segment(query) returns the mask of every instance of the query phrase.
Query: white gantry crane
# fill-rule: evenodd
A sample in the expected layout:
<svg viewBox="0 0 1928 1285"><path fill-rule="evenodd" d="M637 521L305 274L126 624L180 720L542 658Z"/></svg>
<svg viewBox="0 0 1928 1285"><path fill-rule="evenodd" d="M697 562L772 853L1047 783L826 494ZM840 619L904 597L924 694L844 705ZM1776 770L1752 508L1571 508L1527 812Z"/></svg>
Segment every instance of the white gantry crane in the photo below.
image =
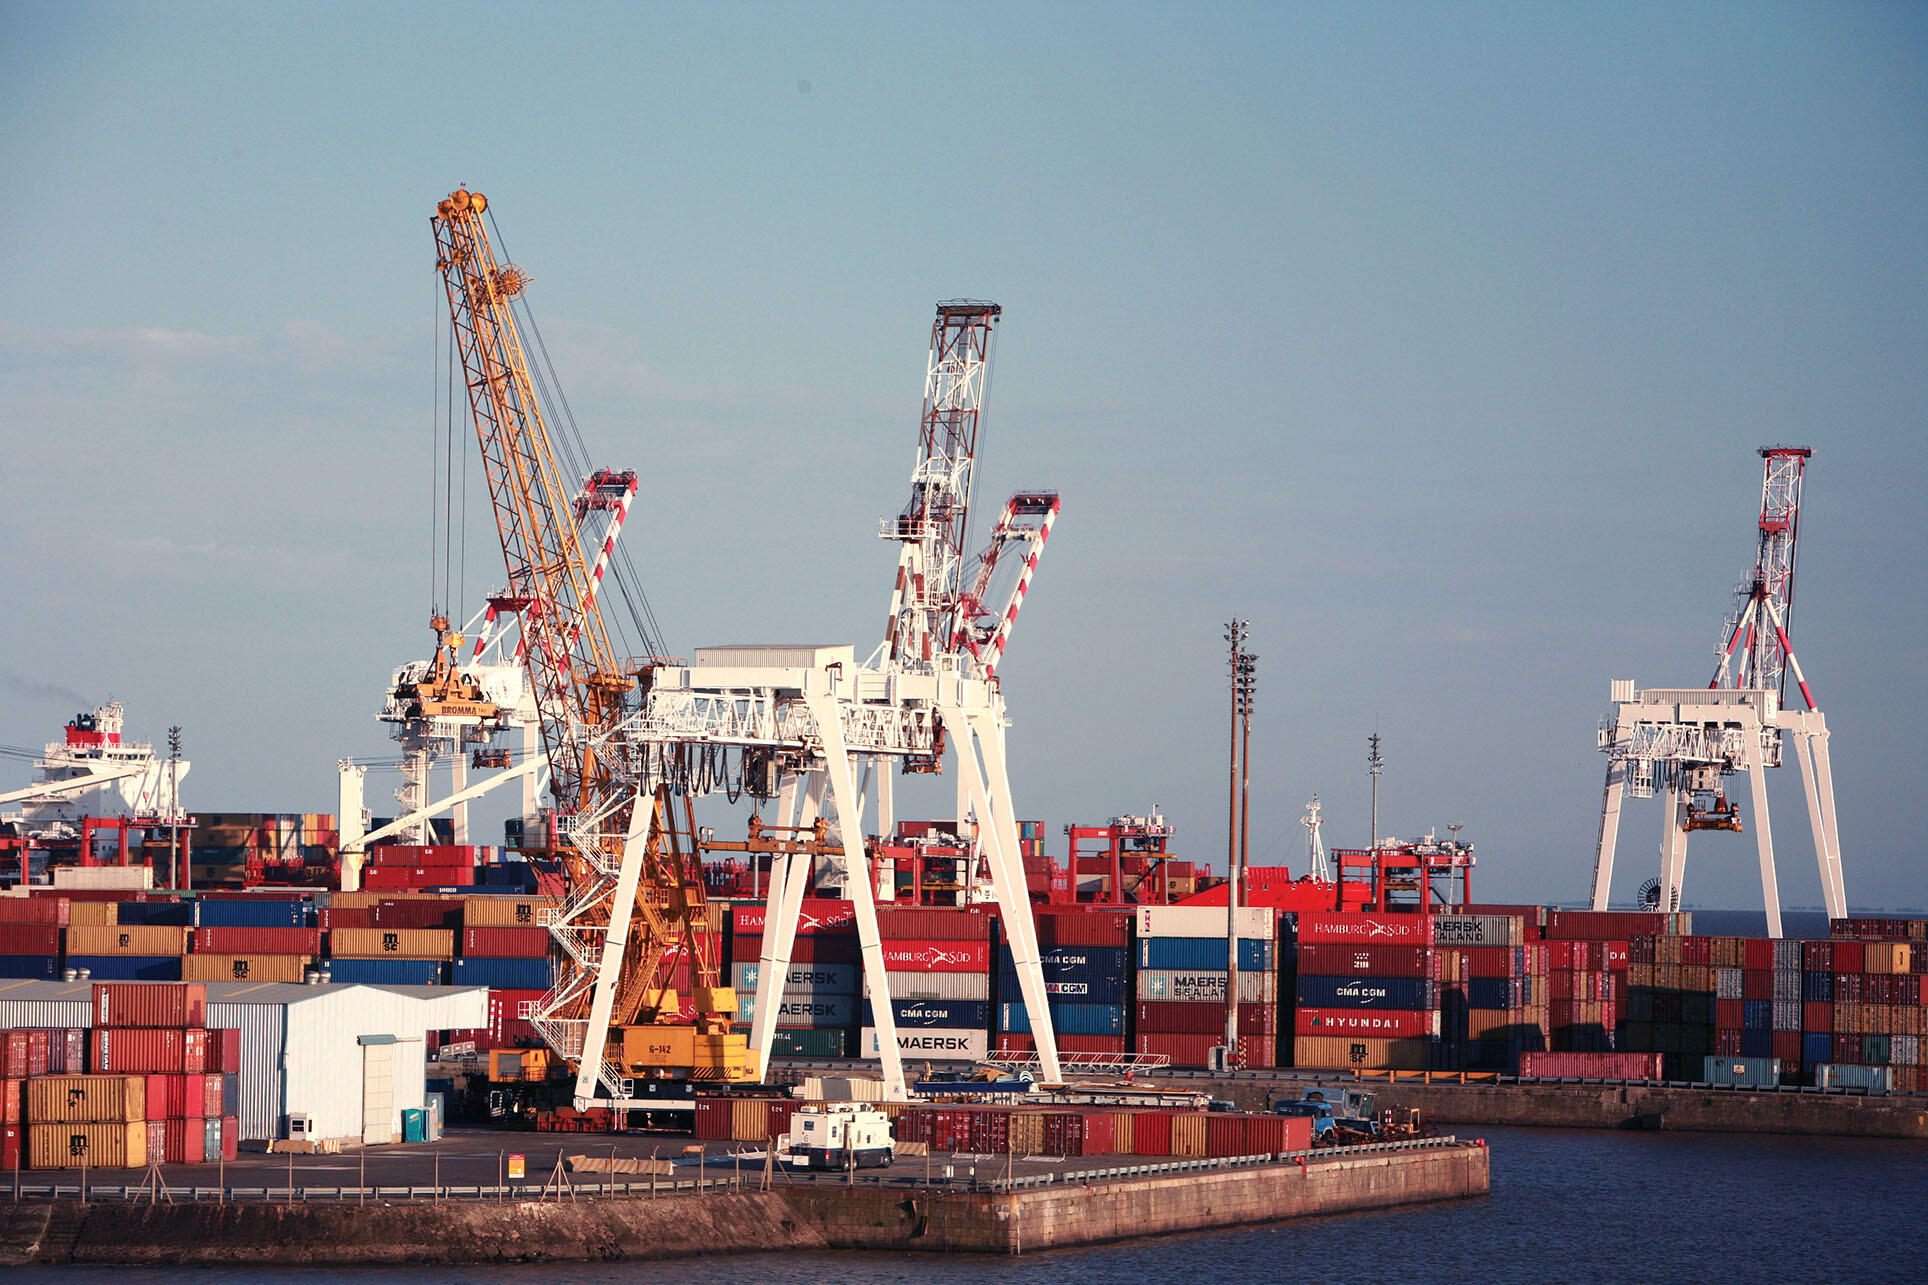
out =
<svg viewBox="0 0 1928 1285"><path fill-rule="evenodd" d="M373 832L363 831L365 762L344 759L339 766L342 888L357 889L367 846L384 839L427 844L431 818L451 813L454 844L469 844L467 803L513 781L522 783L521 816L532 816L546 784L547 762L541 751L539 717L526 674L526 642L521 625L529 601L504 589L492 594L460 631L451 631L447 619L436 617L437 646L433 658L406 663L391 675L386 701L377 718L390 724L403 752L398 818ZM598 469L584 480L572 503L579 544L600 551L589 577L589 598L597 598L639 484L634 470ZM433 799L429 779L437 762L449 764L449 792ZM520 729L519 763L494 743L501 734ZM469 767L503 769L471 786ZM475 640L466 661L458 654L471 636Z"/></svg>
<svg viewBox="0 0 1928 1285"><path fill-rule="evenodd" d="M1773 445L1760 450L1764 465L1756 567L1738 589L1739 607L1724 625L1716 673L1708 687L1635 690L1632 680L1614 680L1611 695L1616 711L1599 726L1598 745L1609 756L1591 901L1596 911L1607 907L1622 800L1664 793L1665 803L1657 909L1677 911L1684 881L1687 839L1692 830L1742 831L1742 815L1726 793L1725 778L1740 771L1748 775L1769 935L1780 938L1782 927L1764 770L1781 764L1784 738L1790 737L1801 772L1825 904L1830 918L1847 915L1826 723L1794 654L1790 634L1801 489L1809 448ZM1790 671L1802 698L1799 710L1783 706Z"/></svg>
<svg viewBox="0 0 1928 1285"><path fill-rule="evenodd" d="M973 814L995 896L1007 910L1004 922L1045 1079L1061 1076L1023 867L1005 752L1006 711L995 670L1059 504L1055 493L1023 491L1008 504L969 586L965 553L979 420L999 306L978 300L940 303L932 330L919 444L909 504L881 532L902 546L884 641L861 665L851 645L743 645L696 649L690 665L658 667L642 711L601 738L597 754L643 795L663 783L689 795L732 790L777 800L776 831L835 818L821 852L841 874L855 914L884 1077L892 1095L907 1094L864 840L866 768L874 786L879 832L891 829L889 773L938 771L947 756L958 778L959 814ZM797 843L773 854L751 1050L766 1067L814 856ZM537 1027L558 1047L601 1047L602 993L618 984L607 950L598 962L597 999L586 1022L538 1014ZM1016 584L1000 599L992 592L1009 547L1026 547ZM597 1067L585 1057L576 1085L579 1102L595 1095ZM622 879L633 880L641 846L632 843L624 854ZM608 1086L619 1103L628 1097L628 1085Z"/></svg>

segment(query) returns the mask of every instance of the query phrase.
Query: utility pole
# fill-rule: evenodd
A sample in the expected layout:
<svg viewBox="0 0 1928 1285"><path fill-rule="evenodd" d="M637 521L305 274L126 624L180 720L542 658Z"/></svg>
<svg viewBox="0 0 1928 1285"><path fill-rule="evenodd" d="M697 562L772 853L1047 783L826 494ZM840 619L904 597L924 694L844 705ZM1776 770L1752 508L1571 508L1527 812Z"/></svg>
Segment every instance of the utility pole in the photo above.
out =
<svg viewBox="0 0 1928 1285"><path fill-rule="evenodd" d="M175 724L168 729L169 765L169 790L168 813L170 887L185 888L184 876L188 876L187 863L181 859L179 838L181 811L178 798L179 763L181 752L181 727Z"/></svg>
<svg viewBox="0 0 1928 1285"><path fill-rule="evenodd" d="M1249 621L1236 618L1228 622L1224 636L1230 648L1229 667L1232 694L1228 839L1228 865L1225 1069L1232 1069L1238 1037L1238 943L1237 916L1249 835L1249 750L1250 722L1257 656L1244 650L1249 636Z"/></svg>
<svg viewBox="0 0 1928 1285"><path fill-rule="evenodd" d="M1378 844L1379 824L1379 783L1384 761L1380 753L1381 736L1376 730L1369 737L1369 751L1368 762L1371 779L1371 848L1376 852Z"/></svg>

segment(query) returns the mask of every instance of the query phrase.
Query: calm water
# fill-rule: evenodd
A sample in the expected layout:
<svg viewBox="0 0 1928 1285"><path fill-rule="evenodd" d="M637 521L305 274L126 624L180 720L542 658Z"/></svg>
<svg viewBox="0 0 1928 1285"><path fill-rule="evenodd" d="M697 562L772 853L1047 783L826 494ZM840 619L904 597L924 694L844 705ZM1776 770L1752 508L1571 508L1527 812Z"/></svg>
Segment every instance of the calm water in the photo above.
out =
<svg viewBox="0 0 1928 1285"><path fill-rule="evenodd" d="M938 1282L1034 1281L1039 1285L1197 1280L1218 1282L1439 1280L1476 1282L1776 1280L1928 1281L1928 1144L1880 1141L1490 1129L1494 1191L1485 1199L1011 1258L864 1253L758 1255L652 1263L361 1271L116 1270L112 1275L145 1285L203 1285L265 1278L448 1285L571 1285L653 1283L684 1285L934 1285ZM97 1279L99 1268L9 1272L8 1283Z"/></svg>

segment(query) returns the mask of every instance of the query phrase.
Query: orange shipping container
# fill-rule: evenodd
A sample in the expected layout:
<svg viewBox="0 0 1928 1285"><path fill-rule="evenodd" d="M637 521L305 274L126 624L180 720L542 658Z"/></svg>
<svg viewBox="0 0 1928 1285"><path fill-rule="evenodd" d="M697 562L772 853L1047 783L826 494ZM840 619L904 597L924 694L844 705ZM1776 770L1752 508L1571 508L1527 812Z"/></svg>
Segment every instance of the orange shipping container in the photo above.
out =
<svg viewBox="0 0 1928 1285"><path fill-rule="evenodd" d="M330 932L330 953L337 958L453 959L454 955L454 933L447 929L337 928Z"/></svg>
<svg viewBox="0 0 1928 1285"><path fill-rule="evenodd" d="M1320 1036L1301 1036L1294 1039L1294 1065L1300 1067L1348 1069L1386 1069L1419 1070L1431 1069L1433 1040L1425 1038L1363 1038Z"/></svg>
<svg viewBox="0 0 1928 1285"><path fill-rule="evenodd" d="M1203 1113L1185 1112L1172 1115L1170 1154L1175 1157L1203 1157L1207 1155L1207 1116Z"/></svg>
<svg viewBox="0 0 1928 1285"><path fill-rule="evenodd" d="M147 1165L146 1122L31 1124L28 1138L29 1167L34 1169L137 1168Z"/></svg>
<svg viewBox="0 0 1928 1285"><path fill-rule="evenodd" d="M559 907L560 903L552 899L541 898L486 896L476 896L466 898L463 909L463 924L469 927L542 927L541 912Z"/></svg>
<svg viewBox="0 0 1928 1285"><path fill-rule="evenodd" d="M66 936L67 953L74 955L181 956L187 953L189 928L179 925L74 926L70 924Z"/></svg>
<svg viewBox="0 0 1928 1285"><path fill-rule="evenodd" d="M76 900L70 903L68 926L110 926L118 923L118 903L110 901Z"/></svg>
<svg viewBox="0 0 1928 1285"><path fill-rule="evenodd" d="M57 1124L137 1121L145 1118L147 1077L140 1075L63 1075L39 1077L27 1081L26 1118L32 1124Z"/></svg>
<svg viewBox="0 0 1928 1285"><path fill-rule="evenodd" d="M298 983L304 980L304 971L313 959L309 955L228 955L194 954L183 958L183 979L195 982L240 981L251 982Z"/></svg>

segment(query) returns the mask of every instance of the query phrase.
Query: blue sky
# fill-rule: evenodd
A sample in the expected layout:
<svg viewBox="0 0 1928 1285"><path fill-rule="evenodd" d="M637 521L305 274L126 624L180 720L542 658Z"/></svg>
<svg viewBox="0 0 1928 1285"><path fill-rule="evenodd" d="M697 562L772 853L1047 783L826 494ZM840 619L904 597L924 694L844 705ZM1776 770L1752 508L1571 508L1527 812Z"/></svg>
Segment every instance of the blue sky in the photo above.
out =
<svg viewBox="0 0 1928 1285"><path fill-rule="evenodd" d="M1365 734L1387 737L1381 829L1402 836L1462 821L1493 899L1573 899L1587 889L1603 764L1592 739L1611 676L1657 685L1704 683L1731 586L1751 562L1762 443L1813 446L1794 636L1832 727L1850 900L1920 906L1928 749L1907 724L1923 661L1928 302L1928 24L1909 6L853 6L20 5L0 12L0 404L15 611L0 650L0 743L39 744L76 708L114 694L148 735L185 726L198 810L332 810L336 758L387 749L373 714L390 667L425 647L437 285L427 217L462 182L488 193L592 453L644 476L628 540L673 649L747 638L874 641L894 562L874 523L904 500L932 302L969 294L1006 307L981 456L981 504L1021 486L1056 486L1066 505L1005 665L1019 810L1050 825L1164 806L1188 855L1223 860L1222 620L1249 616L1262 662L1254 755L1254 848L1302 864L1301 807L1317 790L1339 844L1366 837ZM1758 905L1751 840L1706 836L1693 845L1689 901ZM1786 900L1819 901L1793 770L1772 781ZM1621 893L1647 875L1660 819L1649 803L1622 827ZM492 532L470 522L468 597L488 588Z"/></svg>

